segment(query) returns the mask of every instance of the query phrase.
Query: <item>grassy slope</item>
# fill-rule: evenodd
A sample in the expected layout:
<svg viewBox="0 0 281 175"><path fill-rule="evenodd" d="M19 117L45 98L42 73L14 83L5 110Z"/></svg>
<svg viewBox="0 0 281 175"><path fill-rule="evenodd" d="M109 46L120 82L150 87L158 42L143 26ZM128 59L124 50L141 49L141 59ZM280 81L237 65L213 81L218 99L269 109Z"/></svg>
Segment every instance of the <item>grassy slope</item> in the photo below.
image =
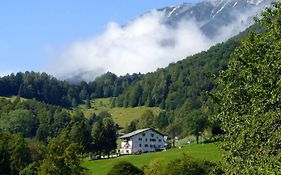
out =
<svg viewBox="0 0 281 175"><path fill-rule="evenodd" d="M84 113L86 117L87 117L94 113L98 114L102 111L108 111L112 116L114 121L120 125L118 126L124 127L132 121L132 120L140 118L144 111L148 110L148 109L152 110L155 115L157 115L160 113L161 109L157 107L147 107L143 106L132 108L131 107L127 108L119 108L121 107L111 108L110 105L110 98L102 98L100 99L96 99L92 101L92 108L90 109L86 109L85 105L80 105L79 107ZM0 98L4 98L13 101L16 99L16 96L8 97L4 97L0 96ZM28 100L22 97L19 99L24 100Z"/></svg>
<svg viewBox="0 0 281 175"><path fill-rule="evenodd" d="M221 158L221 152L215 144L211 143L212 144L192 144L183 146L182 149L177 148L173 149L163 152L148 153L140 155L135 155L121 156L121 157L104 160L100 160L84 161L82 165L84 167L88 168L91 172L91 174L100 175L106 175L115 164L121 161L127 161L141 168L142 166L147 165L152 161L157 160L161 161L161 166L167 166L168 163L173 160L177 158L180 158L183 154L184 153L189 156L199 159L213 161L211 162L216 162L220 160Z"/></svg>
<svg viewBox="0 0 281 175"><path fill-rule="evenodd" d="M159 108L155 107L151 108L143 106L132 108L131 107L127 108L122 108L118 107L114 108L110 108L110 98L103 98L101 99L97 99L93 101L92 102L92 107L91 109L87 109L86 110L85 105L80 105L80 107L84 113L86 117L92 114L93 113L97 114L101 112L102 111L108 111L112 116L114 121L119 124L119 126L123 127L130 123L132 120L140 118L144 111L148 109L152 110L155 115L159 114L161 110Z"/></svg>
<svg viewBox="0 0 281 175"><path fill-rule="evenodd" d="M13 101L17 98L17 96L13 96L9 97L0 96L0 98L2 98ZM20 97L21 100L26 100L28 99L24 98Z"/></svg>

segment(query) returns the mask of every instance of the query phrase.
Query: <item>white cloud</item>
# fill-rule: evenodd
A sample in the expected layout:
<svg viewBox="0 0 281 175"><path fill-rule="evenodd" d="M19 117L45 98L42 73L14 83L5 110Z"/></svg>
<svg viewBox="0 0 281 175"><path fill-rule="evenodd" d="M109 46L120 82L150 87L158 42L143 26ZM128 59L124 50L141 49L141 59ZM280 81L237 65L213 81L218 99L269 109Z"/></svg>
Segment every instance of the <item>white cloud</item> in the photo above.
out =
<svg viewBox="0 0 281 175"><path fill-rule="evenodd" d="M139 72L144 73L153 71L158 68L167 66L168 64L182 59L189 55L205 50L216 43L224 40L242 30L235 31L229 30L229 26L221 29L221 35L212 41L202 33L197 23L193 21L183 21L176 27L169 27L163 23L164 18L163 13L157 11L153 11L142 16L124 26L120 26L114 22L110 22L107 26L106 30L100 35L84 41L74 42L57 56L50 65L48 72L58 77L65 79L71 78L76 75L81 74L82 78L87 81L92 80L96 77L108 71L112 72L118 75L130 74ZM235 29L239 28L239 21L232 25Z"/></svg>
<svg viewBox="0 0 281 175"><path fill-rule="evenodd" d="M80 72L94 72L97 76L108 71L121 75L128 73L134 73L139 72L144 73L156 70L157 68L166 66L170 63L182 59L187 56L209 48L214 43L203 35L195 22L189 21L182 22L175 28L167 27L163 22L163 13L154 11L140 17L124 26L120 26L114 22L110 22L107 26L107 28L103 34L85 41L76 42L71 45L59 55L55 58L48 71L59 77L68 78Z"/></svg>

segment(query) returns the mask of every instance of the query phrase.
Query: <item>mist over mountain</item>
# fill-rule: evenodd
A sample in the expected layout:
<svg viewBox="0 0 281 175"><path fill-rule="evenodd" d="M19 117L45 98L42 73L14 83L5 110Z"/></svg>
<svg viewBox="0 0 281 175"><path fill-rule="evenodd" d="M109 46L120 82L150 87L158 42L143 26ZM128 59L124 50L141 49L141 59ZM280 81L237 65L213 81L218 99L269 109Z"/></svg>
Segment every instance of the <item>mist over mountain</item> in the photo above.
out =
<svg viewBox="0 0 281 175"><path fill-rule="evenodd" d="M74 42L54 58L53 62L50 63L48 71L61 79L69 80L73 82L77 82L82 80L91 81L102 74L109 71L118 75L122 75L136 73L145 73L154 71L158 68L166 67L167 65L204 50L217 43L224 41L249 27L253 22L253 17L257 15L261 10L271 3L271 0L210 0L194 4L183 3L175 6L150 11L138 17L124 25L120 25L114 22L110 22L105 30L101 35L81 41Z"/></svg>
<svg viewBox="0 0 281 175"><path fill-rule="evenodd" d="M271 0L209 0L194 4L184 3L176 6L159 9L165 13L166 21L167 24L175 26L177 25L179 21L188 20L193 20L197 23L201 30L207 37L212 38L218 37L226 26L232 34L233 33L241 32L241 29L249 27L249 25L253 24L253 17L255 16L263 9L273 1Z"/></svg>

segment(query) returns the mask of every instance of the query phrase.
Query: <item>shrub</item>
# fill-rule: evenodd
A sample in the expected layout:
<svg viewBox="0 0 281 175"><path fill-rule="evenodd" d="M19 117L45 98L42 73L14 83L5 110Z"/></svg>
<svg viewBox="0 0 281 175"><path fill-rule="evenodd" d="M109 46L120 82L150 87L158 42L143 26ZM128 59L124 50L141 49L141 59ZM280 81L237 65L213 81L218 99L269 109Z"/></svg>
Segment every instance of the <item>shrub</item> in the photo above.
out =
<svg viewBox="0 0 281 175"><path fill-rule="evenodd" d="M143 172L141 170L130 163L125 161L122 161L120 162L113 167L110 171L108 175L143 175Z"/></svg>
<svg viewBox="0 0 281 175"><path fill-rule="evenodd" d="M202 175L209 174L213 168L215 166L211 163L206 161L198 161L191 158L185 155L184 156L183 158L177 159L169 163L166 169L165 174L168 175Z"/></svg>

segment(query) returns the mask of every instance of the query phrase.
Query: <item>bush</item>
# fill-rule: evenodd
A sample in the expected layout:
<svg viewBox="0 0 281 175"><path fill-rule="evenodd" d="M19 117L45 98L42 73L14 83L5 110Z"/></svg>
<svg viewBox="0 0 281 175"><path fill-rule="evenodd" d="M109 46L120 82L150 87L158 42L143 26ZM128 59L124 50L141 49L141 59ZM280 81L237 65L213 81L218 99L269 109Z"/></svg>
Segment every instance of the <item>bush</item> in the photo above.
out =
<svg viewBox="0 0 281 175"><path fill-rule="evenodd" d="M120 162L113 167L110 171L108 175L143 175L143 172L141 170L130 163L125 161L122 161Z"/></svg>
<svg viewBox="0 0 281 175"><path fill-rule="evenodd" d="M205 161L198 161L191 158L185 155L184 156L184 157L180 159L177 159L168 164L167 168L166 169L166 175L202 175L209 174L212 170L214 166L212 163Z"/></svg>

